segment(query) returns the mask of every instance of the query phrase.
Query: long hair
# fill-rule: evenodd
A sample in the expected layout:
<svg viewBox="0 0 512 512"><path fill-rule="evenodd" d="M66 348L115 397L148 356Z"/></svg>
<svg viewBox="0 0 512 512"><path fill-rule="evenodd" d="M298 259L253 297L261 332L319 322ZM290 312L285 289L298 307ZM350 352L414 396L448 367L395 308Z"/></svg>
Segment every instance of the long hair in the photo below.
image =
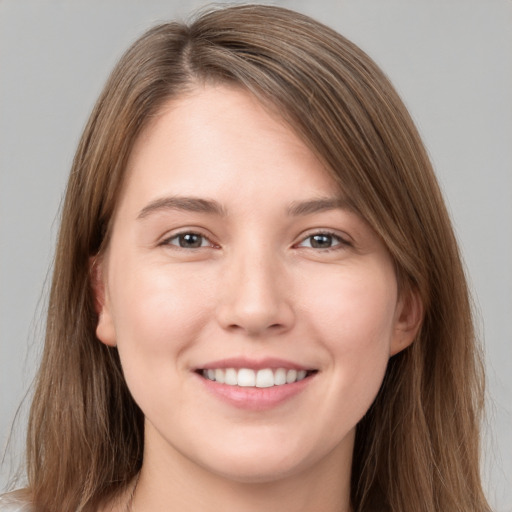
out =
<svg viewBox="0 0 512 512"><path fill-rule="evenodd" d="M143 452L143 415L126 389L117 350L100 343L94 334L97 321L90 281L90 260L106 247L130 150L145 124L169 98L176 98L198 83L229 83L251 92L267 107L275 110L319 157L360 214L382 238L396 265L399 290L411 289L420 295L425 312L421 330L411 346L390 359L384 381L376 400L357 427L350 498L355 511L424 512L489 511L481 488L479 470L479 429L483 392L483 372L472 324L470 300L456 240L429 159L408 112L384 74L363 51L337 33L303 15L282 8L258 5L238 6L205 12L189 25L170 22L151 29L126 52L111 75L93 111L80 142L71 171L61 220L48 313L45 346L30 417L27 448L29 489L37 511L90 510L125 487L141 467Z"/></svg>

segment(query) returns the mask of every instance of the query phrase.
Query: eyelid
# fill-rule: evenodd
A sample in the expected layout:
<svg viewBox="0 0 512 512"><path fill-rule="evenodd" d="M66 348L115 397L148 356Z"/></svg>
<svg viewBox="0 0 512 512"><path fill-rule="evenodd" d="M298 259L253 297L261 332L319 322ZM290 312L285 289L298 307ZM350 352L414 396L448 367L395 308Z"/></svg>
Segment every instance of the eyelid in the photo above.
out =
<svg viewBox="0 0 512 512"><path fill-rule="evenodd" d="M157 245L162 246L170 246L176 249L181 250L185 250L187 251L192 250L203 249L209 247L216 248L220 247L216 243L212 241L212 236L204 233L202 229L195 227L189 227L187 228L181 228L177 230L167 234L159 241ZM187 248L181 247L177 244L171 244L171 240L177 239L178 237L187 234L192 234L197 235L208 241L209 245L205 246L201 246L196 248Z"/></svg>
<svg viewBox="0 0 512 512"><path fill-rule="evenodd" d="M320 228L311 230L301 234L299 240L292 246L296 248L301 247L318 251L323 251L334 250L345 247L352 247L353 243L348 235L335 230L325 228L325 229ZM167 234L156 244L160 246L171 246L176 249L189 251L204 248L219 248L220 246L212 240L213 237L209 234L205 234L203 229L196 227L185 227ZM194 248L188 248L180 247L179 244L170 243L172 240L177 239L180 235L192 234L200 236L208 242L208 245ZM336 245L326 248L314 248L301 245L308 239L316 235L326 235L332 237L338 241Z"/></svg>
<svg viewBox="0 0 512 512"><path fill-rule="evenodd" d="M320 228L301 234L300 240L294 244L294 247L302 247L314 249L316 251L323 251L334 250L338 248L347 247L352 247L353 244L349 236L347 235L331 229L322 229ZM330 236L338 240L339 243L334 246L326 248L316 248L308 247L301 245L309 238L310 238L316 235L325 235Z"/></svg>

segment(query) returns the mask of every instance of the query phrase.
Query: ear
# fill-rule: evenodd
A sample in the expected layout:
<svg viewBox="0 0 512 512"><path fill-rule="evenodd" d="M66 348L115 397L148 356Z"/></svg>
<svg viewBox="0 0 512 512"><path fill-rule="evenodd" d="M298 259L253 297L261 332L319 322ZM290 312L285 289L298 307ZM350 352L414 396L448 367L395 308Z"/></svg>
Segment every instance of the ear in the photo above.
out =
<svg viewBox="0 0 512 512"><path fill-rule="evenodd" d="M390 348L390 357L398 353L411 345L418 333L422 323L424 314L424 310L423 303L417 291L409 288L407 290L403 290L397 304L394 333Z"/></svg>
<svg viewBox="0 0 512 512"><path fill-rule="evenodd" d="M89 264L89 271L94 301L95 310L98 316L98 322L96 328L96 336L100 341L109 346L116 346L116 337L106 282L104 266L105 263L103 258L99 256L90 257Z"/></svg>

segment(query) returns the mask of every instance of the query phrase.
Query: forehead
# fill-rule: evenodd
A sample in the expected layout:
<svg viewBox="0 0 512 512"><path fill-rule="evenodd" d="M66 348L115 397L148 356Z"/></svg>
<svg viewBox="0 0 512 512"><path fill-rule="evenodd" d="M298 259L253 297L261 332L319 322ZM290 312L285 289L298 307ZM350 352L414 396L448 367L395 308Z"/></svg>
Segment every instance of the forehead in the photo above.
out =
<svg viewBox="0 0 512 512"><path fill-rule="evenodd" d="M302 188L305 195L329 196L341 194L339 188L315 154L277 114L262 105L254 96L240 88L221 86L203 86L194 89L185 95L167 102L150 121L136 141L128 162L125 192L136 191L140 195L171 194L204 195L221 193L231 199L247 192L269 198L277 193L283 195L300 194Z"/></svg>

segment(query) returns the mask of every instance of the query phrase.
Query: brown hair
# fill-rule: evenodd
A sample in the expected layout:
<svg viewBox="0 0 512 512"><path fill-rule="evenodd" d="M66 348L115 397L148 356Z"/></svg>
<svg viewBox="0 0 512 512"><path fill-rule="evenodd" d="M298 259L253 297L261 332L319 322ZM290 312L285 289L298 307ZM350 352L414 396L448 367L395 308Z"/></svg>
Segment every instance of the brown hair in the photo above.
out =
<svg viewBox="0 0 512 512"><path fill-rule="evenodd" d="M167 101L199 82L232 83L249 91L284 118L326 165L358 211L383 239L395 262L400 286L417 291L424 305L424 322L412 346L391 358L379 395L357 428L352 477L351 498L354 511L468 512L489 510L479 482L479 428L483 391L482 367L474 334L467 286L451 224L429 160L408 112L382 72L361 50L334 31L302 15L282 8L260 5L231 7L204 13L189 25L170 23L152 28L129 49L115 68L94 109L77 150L63 208L48 314L46 341L31 412L28 439L28 467L29 489L37 511L89 510L127 485L141 467L143 450L143 415L127 391L116 349L99 342L94 334L97 320L90 285L89 260L106 246L129 152L148 119Z"/></svg>

